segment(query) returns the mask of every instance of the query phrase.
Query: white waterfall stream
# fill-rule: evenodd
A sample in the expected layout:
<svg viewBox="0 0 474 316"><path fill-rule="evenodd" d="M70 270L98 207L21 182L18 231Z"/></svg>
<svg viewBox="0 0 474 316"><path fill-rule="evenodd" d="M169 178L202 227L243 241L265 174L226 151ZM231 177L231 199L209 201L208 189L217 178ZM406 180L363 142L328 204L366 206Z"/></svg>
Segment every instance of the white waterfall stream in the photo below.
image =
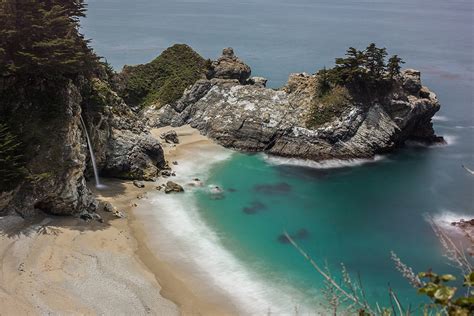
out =
<svg viewBox="0 0 474 316"><path fill-rule="evenodd" d="M94 175L96 184L97 189L103 186L100 184L98 172L96 164L95 156L93 150L90 139L85 122L84 121L82 116L81 114L80 118L84 133L86 137L87 143L90 153L91 160L93 168Z"/></svg>

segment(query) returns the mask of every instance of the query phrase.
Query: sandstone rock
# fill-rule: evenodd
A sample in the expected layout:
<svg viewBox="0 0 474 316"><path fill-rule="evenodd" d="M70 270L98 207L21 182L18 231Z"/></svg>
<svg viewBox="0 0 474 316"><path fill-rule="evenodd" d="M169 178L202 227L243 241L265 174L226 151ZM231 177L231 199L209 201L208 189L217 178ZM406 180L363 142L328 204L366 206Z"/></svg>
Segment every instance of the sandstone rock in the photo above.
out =
<svg viewBox="0 0 474 316"><path fill-rule="evenodd" d="M172 130L166 132L161 134L160 137L162 139L167 143L174 144L179 144L179 139L177 134L176 131Z"/></svg>
<svg viewBox="0 0 474 316"><path fill-rule="evenodd" d="M102 210L105 212L109 212L113 213L115 211L115 207L111 204L108 202L104 202L106 203L102 203Z"/></svg>
<svg viewBox="0 0 474 316"><path fill-rule="evenodd" d="M138 188L144 188L145 186L142 182L135 180L134 182L133 180L133 185Z"/></svg>
<svg viewBox="0 0 474 316"><path fill-rule="evenodd" d="M250 67L247 65L234 55L234 52L232 48L225 48L222 53L222 56L218 60L213 62L210 70L208 74L209 79L213 78L226 79L237 79L241 84L245 84L247 79L250 77L251 71Z"/></svg>
<svg viewBox="0 0 474 316"><path fill-rule="evenodd" d="M174 192L178 192L176 193L183 192L184 192L184 190L182 186L172 181L168 181L166 184L165 189L165 193L168 194Z"/></svg>

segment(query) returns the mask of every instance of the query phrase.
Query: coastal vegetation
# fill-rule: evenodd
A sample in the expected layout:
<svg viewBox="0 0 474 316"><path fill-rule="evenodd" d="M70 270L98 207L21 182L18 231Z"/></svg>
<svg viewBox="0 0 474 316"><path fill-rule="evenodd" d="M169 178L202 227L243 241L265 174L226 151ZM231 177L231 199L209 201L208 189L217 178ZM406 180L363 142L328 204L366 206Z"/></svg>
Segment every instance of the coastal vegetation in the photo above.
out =
<svg viewBox="0 0 474 316"><path fill-rule="evenodd" d="M187 87L193 84L199 79L204 77L211 63L204 59L190 47L184 44L177 44L165 50L160 56L149 63L135 66L125 66L122 72L117 77L117 90L119 94L129 106L142 108L152 104L157 104L164 105L175 101L179 99Z"/></svg>
<svg viewBox="0 0 474 316"><path fill-rule="evenodd" d="M329 69L323 68L317 72L317 87L311 112L308 118L307 123L308 127L318 127L330 121L341 114L352 98L357 99L362 99L366 102L370 102L378 97L385 96L399 77L403 60L397 55L393 55L386 61L388 54L386 48L378 48L373 42L368 47L361 51L351 47L346 51L345 57L335 58L335 66Z"/></svg>

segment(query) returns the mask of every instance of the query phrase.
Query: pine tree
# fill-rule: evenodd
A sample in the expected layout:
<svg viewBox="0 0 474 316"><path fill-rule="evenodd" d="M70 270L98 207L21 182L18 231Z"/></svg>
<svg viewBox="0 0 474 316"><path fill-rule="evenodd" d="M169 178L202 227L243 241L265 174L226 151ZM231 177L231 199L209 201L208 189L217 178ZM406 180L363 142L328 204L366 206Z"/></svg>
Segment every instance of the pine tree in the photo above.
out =
<svg viewBox="0 0 474 316"><path fill-rule="evenodd" d="M5 77L13 76L18 77L24 76L44 78L72 77L92 71L95 66L97 58L88 45L89 43L79 31L79 18L85 16L85 5L83 0L5 0L0 3L0 74Z"/></svg>
<svg viewBox="0 0 474 316"><path fill-rule="evenodd" d="M375 84L382 79L383 79L383 75L386 67L385 63L385 59L387 55L386 48L377 48L375 44L371 43L364 51L365 63L364 65L367 71L367 81L371 84Z"/></svg>
<svg viewBox="0 0 474 316"><path fill-rule="evenodd" d="M394 55L388 60L387 69L388 77L392 80L400 75L401 66L404 62L398 55Z"/></svg>

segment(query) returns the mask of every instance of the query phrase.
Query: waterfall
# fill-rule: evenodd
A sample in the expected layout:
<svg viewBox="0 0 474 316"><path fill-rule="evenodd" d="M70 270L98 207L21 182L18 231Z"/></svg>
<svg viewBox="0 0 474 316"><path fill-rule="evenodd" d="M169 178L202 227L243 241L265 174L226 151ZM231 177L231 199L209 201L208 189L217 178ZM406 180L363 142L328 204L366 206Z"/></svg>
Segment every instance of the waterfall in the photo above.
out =
<svg viewBox="0 0 474 316"><path fill-rule="evenodd" d="M93 169L96 185L97 188L101 188L103 186L100 184L98 172L96 164L95 158L92 147L89 135L84 121L82 115L80 117L81 122L87 142L90 153Z"/></svg>

